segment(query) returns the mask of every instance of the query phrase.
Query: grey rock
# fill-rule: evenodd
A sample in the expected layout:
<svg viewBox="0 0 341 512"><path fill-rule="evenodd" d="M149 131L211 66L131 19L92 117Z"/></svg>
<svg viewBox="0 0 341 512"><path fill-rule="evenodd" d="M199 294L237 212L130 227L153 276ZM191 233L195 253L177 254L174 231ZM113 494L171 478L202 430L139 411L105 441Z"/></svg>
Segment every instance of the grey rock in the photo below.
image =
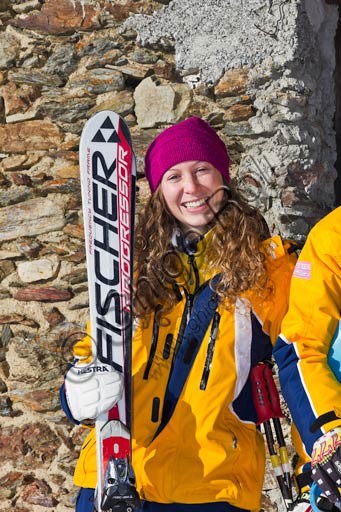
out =
<svg viewBox="0 0 341 512"><path fill-rule="evenodd" d="M134 51L130 56L131 59L139 63L144 64L154 64L158 61L159 57L154 53L150 52L150 51L143 48L138 48L134 50Z"/></svg>
<svg viewBox="0 0 341 512"><path fill-rule="evenodd" d="M4 70L14 66L17 58L19 54L19 47L17 42L12 38L6 34L2 33L0 44L0 70Z"/></svg>
<svg viewBox="0 0 341 512"><path fill-rule="evenodd" d="M50 87L51 86L60 87L64 85L65 81L57 75L53 74L49 74L39 69L32 69L24 70L23 69L16 71L10 71L9 78L14 82L18 84L35 84L42 85Z"/></svg>
<svg viewBox="0 0 341 512"><path fill-rule="evenodd" d="M111 110L123 116L126 116L133 113L135 104L133 96L133 92L128 90L118 91L120 92L111 93L107 93L102 95L98 95L96 101L96 106L92 108L89 112L91 115L96 112L102 110Z"/></svg>
<svg viewBox="0 0 341 512"><path fill-rule="evenodd" d="M122 91L125 85L125 80L123 75L120 71L103 68L93 69L74 73L70 78L67 84L68 88L76 88L81 87L92 94L102 94L109 91Z"/></svg>
<svg viewBox="0 0 341 512"><path fill-rule="evenodd" d="M22 187L18 188L13 188L9 190L0 190L0 208L4 207L25 201L34 197L34 192L28 187Z"/></svg>
<svg viewBox="0 0 341 512"><path fill-rule="evenodd" d="M23 282L28 283L51 279L51 278L55 276L59 266L59 261L58 257L52 255L48 258L41 258L37 260L24 262L19 263L17 269L18 274L20 278Z"/></svg>
<svg viewBox="0 0 341 512"><path fill-rule="evenodd" d="M149 76L136 87L134 95L135 103L135 112L137 117L138 125L142 128L151 128L156 127L161 124L169 124L177 122L183 117L191 102L191 93L187 85L181 84L175 84L167 83L159 84Z"/></svg>
<svg viewBox="0 0 341 512"><path fill-rule="evenodd" d="M15 266L13 262L9 260L3 260L5 261L0 261L0 281L1 281L14 272L15 268Z"/></svg>
<svg viewBox="0 0 341 512"><path fill-rule="evenodd" d="M91 98L67 98L63 97L60 97L59 101L51 101L47 96L45 99L37 108L37 116L45 118L46 117L59 123L74 123L81 119L85 119L90 109L94 106L95 100Z"/></svg>
<svg viewBox="0 0 341 512"><path fill-rule="evenodd" d="M11 1L9 0L0 0L0 12L2 12L8 10L8 9L11 5Z"/></svg>
<svg viewBox="0 0 341 512"><path fill-rule="evenodd" d="M64 44L64 45L56 47L48 59L43 69L47 74L54 75L61 75L67 78L76 68L78 59L77 54L72 44Z"/></svg>
<svg viewBox="0 0 341 512"><path fill-rule="evenodd" d="M14 12L18 13L16 14L21 14L26 13L32 10L39 10L41 7L41 3L37 0L29 0L12 6Z"/></svg>
<svg viewBox="0 0 341 512"><path fill-rule="evenodd" d="M65 225L64 212L64 208L60 201L54 200L47 198L41 198L37 199L32 199L12 206L8 206L0 209L0 242L8 240L13 240L22 236L32 236L53 231L62 229Z"/></svg>
<svg viewBox="0 0 341 512"><path fill-rule="evenodd" d="M79 56L82 57L90 55L93 55L99 58L107 52L111 50L118 50L122 48L122 44L116 41L111 38L105 37L96 37L86 45L80 48L79 52Z"/></svg>
<svg viewBox="0 0 341 512"><path fill-rule="evenodd" d="M109 69L114 69L122 73L128 77L138 80L142 80L147 76L152 74L152 67L148 64L141 64L133 61L129 62L129 61L125 59L120 65L113 65L107 64L105 67Z"/></svg>
<svg viewBox="0 0 341 512"><path fill-rule="evenodd" d="M255 133L248 121L244 121L242 122L229 122L225 124L223 129L222 131L225 135L230 136L250 136L255 135Z"/></svg>
<svg viewBox="0 0 341 512"><path fill-rule="evenodd" d="M173 39L175 43L177 68L184 71L196 68L200 69L204 82L216 82L227 68L239 68L245 65L254 65L262 61L269 55L279 53L285 44L288 55L292 53L292 47L290 43L296 28L295 21L297 13L295 2L286 3L284 9L282 1L274 0L269 8L263 0L254 0L243 2L236 0L175 0L167 6L155 12L153 16L145 15L136 15L129 18L124 25L127 29L135 29L138 35L137 41L144 45L158 45L161 49L165 40Z"/></svg>

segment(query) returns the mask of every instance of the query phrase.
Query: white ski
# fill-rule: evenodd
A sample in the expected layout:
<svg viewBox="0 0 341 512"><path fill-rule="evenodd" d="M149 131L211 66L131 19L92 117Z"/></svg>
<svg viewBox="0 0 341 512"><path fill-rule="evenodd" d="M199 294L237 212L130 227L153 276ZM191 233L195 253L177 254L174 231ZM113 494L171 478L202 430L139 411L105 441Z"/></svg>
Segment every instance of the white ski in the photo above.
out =
<svg viewBox="0 0 341 512"><path fill-rule="evenodd" d="M140 506L138 494L134 486L134 477L131 465L131 369L132 305L133 240L134 230L136 166L128 127L119 115L110 111L102 111L90 118L83 129L80 142L80 167L89 292L89 300L93 362L98 362L98 372L112 371L112 367L124 375L124 395L116 407L96 420L97 466L98 479L96 493L96 506L98 512L110 511L129 512Z"/></svg>

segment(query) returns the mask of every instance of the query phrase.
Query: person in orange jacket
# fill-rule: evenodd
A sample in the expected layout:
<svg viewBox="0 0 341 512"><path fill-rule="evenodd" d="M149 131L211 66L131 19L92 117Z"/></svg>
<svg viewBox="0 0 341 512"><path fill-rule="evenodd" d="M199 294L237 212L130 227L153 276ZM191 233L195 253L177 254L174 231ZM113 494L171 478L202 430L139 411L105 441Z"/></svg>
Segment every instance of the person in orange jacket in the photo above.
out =
<svg viewBox="0 0 341 512"><path fill-rule="evenodd" d="M261 214L249 205L231 185L229 171L229 157L225 145L214 130L203 120L193 117L168 128L158 135L148 149L145 158L145 172L152 194L140 216L135 235L135 286L134 307L137 323L132 345L133 413L133 447L132 460L139 492L143 502L143 511L160 512L238 512L255 511L260 508L265 461L264 441L259 430L251 392L250 371L259 362L271 356L272 348L279 334L282 319L287 309L289 282L297 258L278 235L270 239ZM62 389L62 397L67 414L80 422L93 418L114 404L120 397L121 383L114 371L103 385L103 397L94 404L84 383L66 377L66 392ZM96 486L95 435L93 428L85 442L76 468L75 483L81 487L76 512L91 512L93 506L88 500ZM83 341L78 349L85 351L87 342Z"/></svg>
<svg viewBox="0 0 341 512"><path fill-rule="evenodd" d="M341 376L340 368L341 354L341 341L339 333L341 310L341 207L338 207L315 225L310 232L300 255L293 274L290 293L289 309L283 321L280 335L274 353L279 369L281 388L300 436L303 442L297 479L303 491L308 489L314 479L324 493L324 497L318 504L320 510L338 511L340 506L341 468ZM311 510L308 503L302 510Z"/></svg>

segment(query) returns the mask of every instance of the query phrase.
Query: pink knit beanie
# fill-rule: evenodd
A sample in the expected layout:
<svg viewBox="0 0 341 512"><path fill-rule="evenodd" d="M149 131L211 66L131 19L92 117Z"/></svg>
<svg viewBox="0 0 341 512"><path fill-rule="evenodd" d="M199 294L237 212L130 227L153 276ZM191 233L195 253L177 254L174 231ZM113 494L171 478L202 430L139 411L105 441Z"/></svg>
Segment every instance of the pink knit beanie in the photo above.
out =
<svg viewBox="0 0 341 512"><path fill-rule="evenodd" d="M145 157L145 174L150 186L151 191L154 192L158 186L165 172L176 164L187 161L206 161L213 165L220 172L228 183L230 179L229 172L229 158L225 144L210 125L198 117L192 117L188 119L170 127L165 130L158 135L148 148Z"/></svg>

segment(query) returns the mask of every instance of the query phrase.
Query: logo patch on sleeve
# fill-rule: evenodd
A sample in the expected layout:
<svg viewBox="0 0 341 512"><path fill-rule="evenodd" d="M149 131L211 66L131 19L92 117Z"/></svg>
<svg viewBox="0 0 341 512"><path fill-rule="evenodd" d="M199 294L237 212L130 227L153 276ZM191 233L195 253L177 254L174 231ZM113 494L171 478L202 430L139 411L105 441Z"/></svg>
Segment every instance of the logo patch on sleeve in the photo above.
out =
<svg viewBox="0 0 341 512"><path fill-rule="evenodd" d="M311 279L311 262L298 261L296 264L293 274L293 276L297 277L298 278L309 280Z"/></svg>

